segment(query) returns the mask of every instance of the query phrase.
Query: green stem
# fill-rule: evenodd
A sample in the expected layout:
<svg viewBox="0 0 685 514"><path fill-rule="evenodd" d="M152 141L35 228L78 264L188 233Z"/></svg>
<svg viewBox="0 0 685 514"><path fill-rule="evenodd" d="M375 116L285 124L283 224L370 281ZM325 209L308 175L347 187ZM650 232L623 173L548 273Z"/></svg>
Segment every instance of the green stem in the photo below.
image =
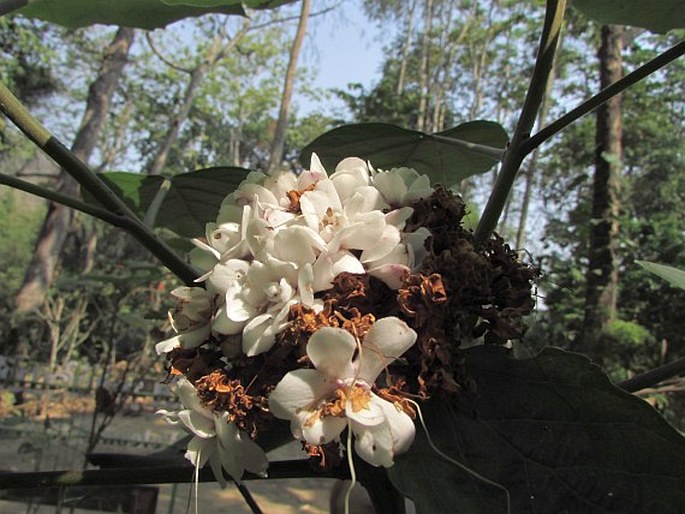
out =
<svg viewBox="0 0 685 514"><path fill-rule="evenodd" d="M505 154L503 162L494 187L474 234L475 245L481 245L490 235L494 231L512 188L521 164L527 153L525 142L529 137L537 116L538 111L543 99L548 78L552 68L554 57L562 26L566 0L547 0L546 14L535 66L522 110L509 146Z"/></svg>
<svg viewBox="0 0 685 514"><path fill-rule="evenodd" d="M577 107L542 129L527 140L524 144L526 152L530 152L562 130L567 126L619 93L685 54L685 41L681 41L668 50L623 77L600 92L582 103Z"/></svg>
<svg viewBox="0 0 685 514"><path fill-rule="evenodd" d="M113 190L109 188L89 167L68 149L34 118L4 84L0 81L0 110L30 139L73 177L85 189L112 214L121 218L119 226L131 234L187 285L196 285L194 281L199 274L164 242L157 238L151 228L147 227Z"/></svg>
<svg viewBox="0 0 685 514"><path fill-rule="evenodd" d="M77 470L25 473L12 473L0 475L0 489L21 488L34 488L68 486L122 485L139 484L190 483L194 480L194 468L189 465L177 466L118 468L91 470ZM308 460L291 460L270 462L267 477L246 473L242 479L247 480L296 478L329 478L346 479L350 477L342 466L339 471L313 471ZM199 473L199 482L205 482L216 481L210 468L202 468Z"/></svg>
<svg viewBox="0 0 685 514"><path fill-rule="evenodd" d="M14 177L0 174L0 184L5 185L66 206L85 213L102 220L114 226L120 226L122 222L122 218L113 214L108 211L82 201Z"/></svg>
<svg viewBox="0 0 685 514"><path fill-rule="evenodd" d="M489 146L470 142L438 135L436 134L425 134L425 137L436 141L469 150L494 159L498 161L498 162L502 160L505 150L496 148Z"/></svg>

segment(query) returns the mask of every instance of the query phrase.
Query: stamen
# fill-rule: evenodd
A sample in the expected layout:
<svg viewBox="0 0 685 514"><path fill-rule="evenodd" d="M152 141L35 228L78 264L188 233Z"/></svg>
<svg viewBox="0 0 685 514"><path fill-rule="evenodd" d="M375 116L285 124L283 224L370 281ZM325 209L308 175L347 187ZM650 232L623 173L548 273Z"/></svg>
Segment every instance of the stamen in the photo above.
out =
<svg viewBox="0 0 685 514"><path fill-rule="evenodd" d="M352 436L351 423L348 423L347 446L347 455L348 465L350 472L351 482L347 489L344 500L344 514L350 514L350 506L351 494L353 489L356 484L356 473L353 460L352 445Z"/></svg>

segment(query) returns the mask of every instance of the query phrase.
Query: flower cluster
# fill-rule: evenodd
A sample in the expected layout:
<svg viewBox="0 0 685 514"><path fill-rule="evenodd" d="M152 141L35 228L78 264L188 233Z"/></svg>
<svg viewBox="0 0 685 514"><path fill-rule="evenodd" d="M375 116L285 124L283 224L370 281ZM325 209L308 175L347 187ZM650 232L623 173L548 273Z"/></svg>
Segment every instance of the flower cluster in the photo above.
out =
<svg viewBox="0 0 685 514"><path fill-rule="evenodd" d="M381 172L358 158L343 159L329 177L315 154L309 170L300 173L282 172L271 175L254 172L224 200L216 221L207 225L205 238L194 240L193 263L205 270L196 287L180 287L171 292L178 304L168 314L174 336L157 344L157 351L168 355L170 375L180 375L175 387L184 408L177 412L161 412L171 422L184 426L193 436L185 456L199 467L209 462L218 480L223 480L222 469L238 481L244 472L265 473L268 460L255 442L274 417L290 421L291 432L313 456L339 455L339 439L345 430L354 437L356 454L372 465L392 466L395 457L411 445L414 435L414 410L407 398L424 399L438 392L453 392L467 385L458 344L482 335L503 334L507 338L520 336L524 327L519 319L529 311L531 274L501 242L489 242L483 254L472 247L469 233L459 225L464 212L462 199L440 188L432 189L428 177L406 167ZM464 269L451 258L459 250L475 278L455 276L454 269ZM500 298L493 292L493 281L528 293L515 295L509 291ZM470 283L467 295L461 284Z"/></svg>

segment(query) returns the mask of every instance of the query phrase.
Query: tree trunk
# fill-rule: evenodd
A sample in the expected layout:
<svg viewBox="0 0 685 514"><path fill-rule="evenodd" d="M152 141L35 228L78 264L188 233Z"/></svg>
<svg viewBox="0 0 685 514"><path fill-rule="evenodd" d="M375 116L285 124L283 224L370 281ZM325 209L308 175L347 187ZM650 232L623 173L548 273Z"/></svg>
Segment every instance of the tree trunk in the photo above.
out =
<svg viewBox="0 0 685 514"><path fill-rule="evenodd" d="M422 39L421 44L421 55L419 85L420 97L418 111L417 126L417 130L422 131L426 130L429 83L429 74L430 40L432 28L433 8L433 0L426 0L424 8L424 22Z"/></svg>
<svg viewBox="0 0 685 514"><path fill-rule="evenodd" d="M285 143L285 134L287 126L289 110L293 92L297 68L297 62L304 38L311 5L311 0L302 0L301 12L295 37L291 48L288 65L285 78L278 118L267 167L269 171L275 170L280 164L283 158L284 147Z"/></svg>
<svg viewBox="0 0 685 514"><path fill-rule="evenodd" d="M397 96L399 96L403 93L409 57L413 35L413 29L414 15L416 4L416 0L412 0L407 14L407 18L405 30L405 39L403 43L402 53L402 57L399 70L396 91Z"/></svg>
<svg viewBox="0 0 685 514"><path fill-rule="evenodd" d="M622 150L622 134L621 97L615 96L597 109L595 167L592 202L592 217L590 225L589 256L583 328L578 348L586 352L600 363L605 353L602 332L615 317L617 300L618 278L617 268L619 196ZM622 78L622 68L623 26L609 25L601 28L601 46L598 53L600 64L600 87L604 88Z"/></svg>
<svg viewBox="0 0 685 514"><path fill-rule="evenodd" d="M51 202L35 246L33 257L24 276L24 280L15 300L15 313L25 313L35 309L41 305L48 289L52 284L64 244L74 218L74 213L70 208ZM96 145L100 133L106 119L112 95L121 76L134 36L134 29L121 27L105 51L99 74L89 88L86 109L82 119L81 126L73 142L72 151L82 160L87 162ZM58 178L57 189L61 193L73 196L78 195L78 183L62 169Z"/></svg>

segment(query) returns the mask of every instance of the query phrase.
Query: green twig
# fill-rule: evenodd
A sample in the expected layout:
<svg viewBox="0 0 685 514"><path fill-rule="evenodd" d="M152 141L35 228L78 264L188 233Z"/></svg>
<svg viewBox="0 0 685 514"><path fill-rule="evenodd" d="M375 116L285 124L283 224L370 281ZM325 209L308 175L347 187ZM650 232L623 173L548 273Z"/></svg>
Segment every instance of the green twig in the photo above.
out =
<svg viewBox="0 0 685 514"><path fill-rule="evenodd" d="M116 468L94 470L77 470L25 473L11 473L0 475L0 489L74 486L121 485L144 484L181 483L191 483L194 479L194 469L191 465L173 466ZM271 461L268 471L268 477L246 473L242 480L305 478L328 478L345 479L349 478L348 471L343 467L336 471L313 471L308 460ZM199 482L205 482L216 481L210 468L202 468L199 473Z"/></svg>
<svg viewBox="0 0 685 514"><path fill-rule="evenodd" d="M0 110L30 139L65 170L105 208L121 219L120 227L129 232L167 267L173 273L188 285L196 285L194 281L199 273L166 244L154 235L153 230L145 226L142 222L123 200L82 161L36 120L4 84L0 81Z"/></svg>
<svg viewBox="0 0 685 514"><path fill-rule="evenodd" d="M503 162L494 187L474 234L474 238L476 245L482 244L496 228L500 216L513 186L514 181L521 164L526 155L525 142L529 137L537 116L538 111L543 99L548 78L552 68L554 56L561 31L566 0L547 0L546 14L535 66L523 107L509 146L505 154Z"/></svg>
<svg viewBox="0 0 685 514"><path fill-rule="evenodd" d="M621 388L629 392L635 392L658 384L663 381L673 377L685 374L685 357L677 360L654 369L647 371L629 379L616 384Z"/></svg>
<svg viewBox="0 0 685 514"><path fill-rule="evenodd" d="M681 41L674 46L620 79L558 119L548 125L524 142L524 147L527 154L562 130L567 126L619 93L685 54L685 41Z"/></svg>
<svg viewBox="0 0 685 514"><path fill-rule="evenodd" d="M505 149L500 149L485 145L470 142L434 134L426 134L425 136L428 138L442 143L460 147L471 151L495 159L493 160L501 161L505 152Z"/></svg>
<svg viewBox="0 0 685 514"><path fill-rule="evenodd" d="M66 206L85 213L102 220L114 226L120 226L123 220L121 217L113 214L108 211L74 198L20 179L8 175L0 174L0 184L5 185Z"/></svg>

